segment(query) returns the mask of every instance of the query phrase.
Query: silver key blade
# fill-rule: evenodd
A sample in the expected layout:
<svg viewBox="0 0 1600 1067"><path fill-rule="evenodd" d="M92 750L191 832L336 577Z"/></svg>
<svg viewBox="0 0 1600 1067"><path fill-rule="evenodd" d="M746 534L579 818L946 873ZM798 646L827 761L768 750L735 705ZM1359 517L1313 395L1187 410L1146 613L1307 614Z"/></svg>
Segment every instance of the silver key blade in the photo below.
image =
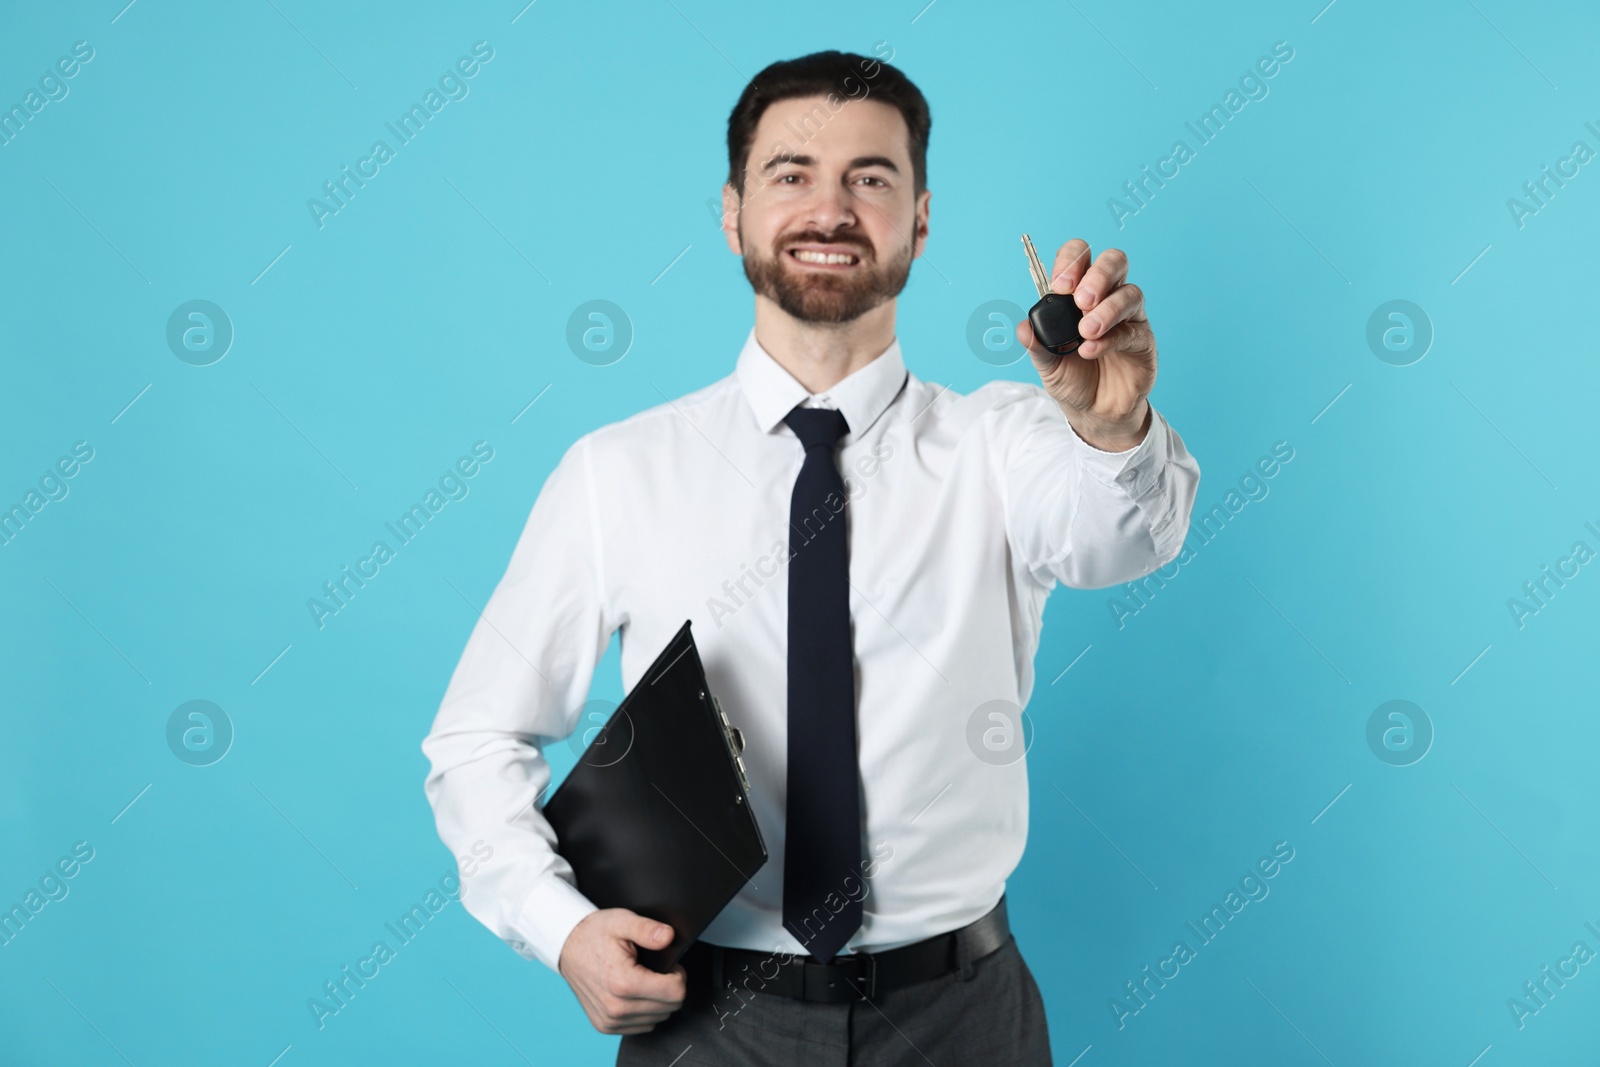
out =
<svg viewBox="0 0 1600 1067"><path fill-rule="evenodd" d="M1040 298L1045 296L1050 292L1049 278L1044 269L1029 235L1023 234L1021 238L1029 261L1029 269Z"/></svg>

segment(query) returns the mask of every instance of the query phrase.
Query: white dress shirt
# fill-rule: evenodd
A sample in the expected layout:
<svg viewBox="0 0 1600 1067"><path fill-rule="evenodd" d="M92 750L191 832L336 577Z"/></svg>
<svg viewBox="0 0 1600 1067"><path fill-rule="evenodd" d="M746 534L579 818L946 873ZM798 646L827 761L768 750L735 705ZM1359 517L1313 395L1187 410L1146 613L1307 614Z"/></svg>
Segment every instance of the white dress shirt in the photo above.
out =
<svg viewBox="0 0 1600 1067"><path fill-rule="evenodd" d="M835 455L845 480L863 823L864 919L842 952L887 950L965 925L994 907L1023 852L1029 823L1025 759L998 766L977 757L967 738L975 711L990 701L1028 702L1046 595L1057 583L1095 589L1135 579L1178 556L1200 479L1198 465L1158 411L1139 446L1110 453L1084 443L1040 385L992 380L965 397L908 373L897 342L823 394L812 395L759 345L752 329L731 374L697 391L592 431L573 442L546 480L500 581L467 643L422 750L432 763L425 787L442 840L459 856L481 841L494 849L462 898L467 910L520 954L555 968L568 933L596 906L579 893L540 806L552 773L540 747L573 734L598 660L620 626L622 684L629 689L688 618L712 689L744 739L752 806L771 858L702 935L705 941L755 950L804 953L780 921L785 828L787 570L790 498L804 450L783 419L798 403L839 408L850 427Z"/></svg>

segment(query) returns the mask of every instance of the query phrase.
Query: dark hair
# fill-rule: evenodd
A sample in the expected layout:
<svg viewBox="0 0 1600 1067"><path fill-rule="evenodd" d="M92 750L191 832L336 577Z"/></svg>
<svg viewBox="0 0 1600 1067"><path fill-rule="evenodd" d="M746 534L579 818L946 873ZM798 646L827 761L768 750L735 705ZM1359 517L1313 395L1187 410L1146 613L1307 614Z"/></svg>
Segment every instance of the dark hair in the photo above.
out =
<svg viewBox="0 0 1600 1067"><path fill-rule="evenodd" d="M926 151L932 119L924 95L900 70L878 59L829 49L764 67L746 86L730 115L728 124L729 182L743 197L745 173L756 126L769 104L791 98L815 96L842 97L841 104L853 100L875 99L900 109L909 133L909 152L913 166L914 192L921 193L926 187Z"/></svg>

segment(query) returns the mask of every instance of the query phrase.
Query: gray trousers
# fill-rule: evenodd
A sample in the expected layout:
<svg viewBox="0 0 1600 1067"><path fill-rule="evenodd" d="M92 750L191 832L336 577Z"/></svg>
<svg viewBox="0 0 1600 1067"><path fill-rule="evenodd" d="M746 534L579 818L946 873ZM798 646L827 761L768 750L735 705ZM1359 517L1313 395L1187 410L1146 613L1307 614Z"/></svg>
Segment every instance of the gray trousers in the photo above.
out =
<svg viewBox="0 0 1600 1067"><path fill-rule="evenodd" d="M845 1004L810 1003L770 994L712 1002L709 990L691 981L684 1005L650 1032L621 1037L617 1067L861 1067L961 1067L972 1064L1003 1064L1009 1067L1050 1067L1052 1061L1041 994L1012 937L1000 948L973 963L973 976L964 982L957 972Z"/></svg>

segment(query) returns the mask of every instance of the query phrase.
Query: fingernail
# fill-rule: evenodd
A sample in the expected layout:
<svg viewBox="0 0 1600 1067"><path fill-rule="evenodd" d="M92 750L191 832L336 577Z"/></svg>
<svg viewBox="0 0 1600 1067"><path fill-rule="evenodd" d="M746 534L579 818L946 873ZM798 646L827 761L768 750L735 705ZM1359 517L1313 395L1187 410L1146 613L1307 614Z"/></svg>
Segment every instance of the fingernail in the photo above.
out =
<svg viewBox="0 0 1600 1067"><path fill-rule="evenodd" d="M1065 292L1069 291L1065 283L1066 276L1064 272L1054 276L1051 281L1050 289L1060 292Z"/></svg>
<svg viewBox="0 0 1600 1067"><path fill-rule="evenodd" d="M1085 337L1099 332L1100 326L1098 320L1092 317L1085 317L1082 321L1083 330L1081 331Z"/></svg>
<svg viewBox="0 0 1600 1067"><path fill-rule="evenodd" d="M1095 295L1092 291L1080 289L1076 294L1077 299L1080 307L1086 308L1092 305L1095 301Z"/></svg>

